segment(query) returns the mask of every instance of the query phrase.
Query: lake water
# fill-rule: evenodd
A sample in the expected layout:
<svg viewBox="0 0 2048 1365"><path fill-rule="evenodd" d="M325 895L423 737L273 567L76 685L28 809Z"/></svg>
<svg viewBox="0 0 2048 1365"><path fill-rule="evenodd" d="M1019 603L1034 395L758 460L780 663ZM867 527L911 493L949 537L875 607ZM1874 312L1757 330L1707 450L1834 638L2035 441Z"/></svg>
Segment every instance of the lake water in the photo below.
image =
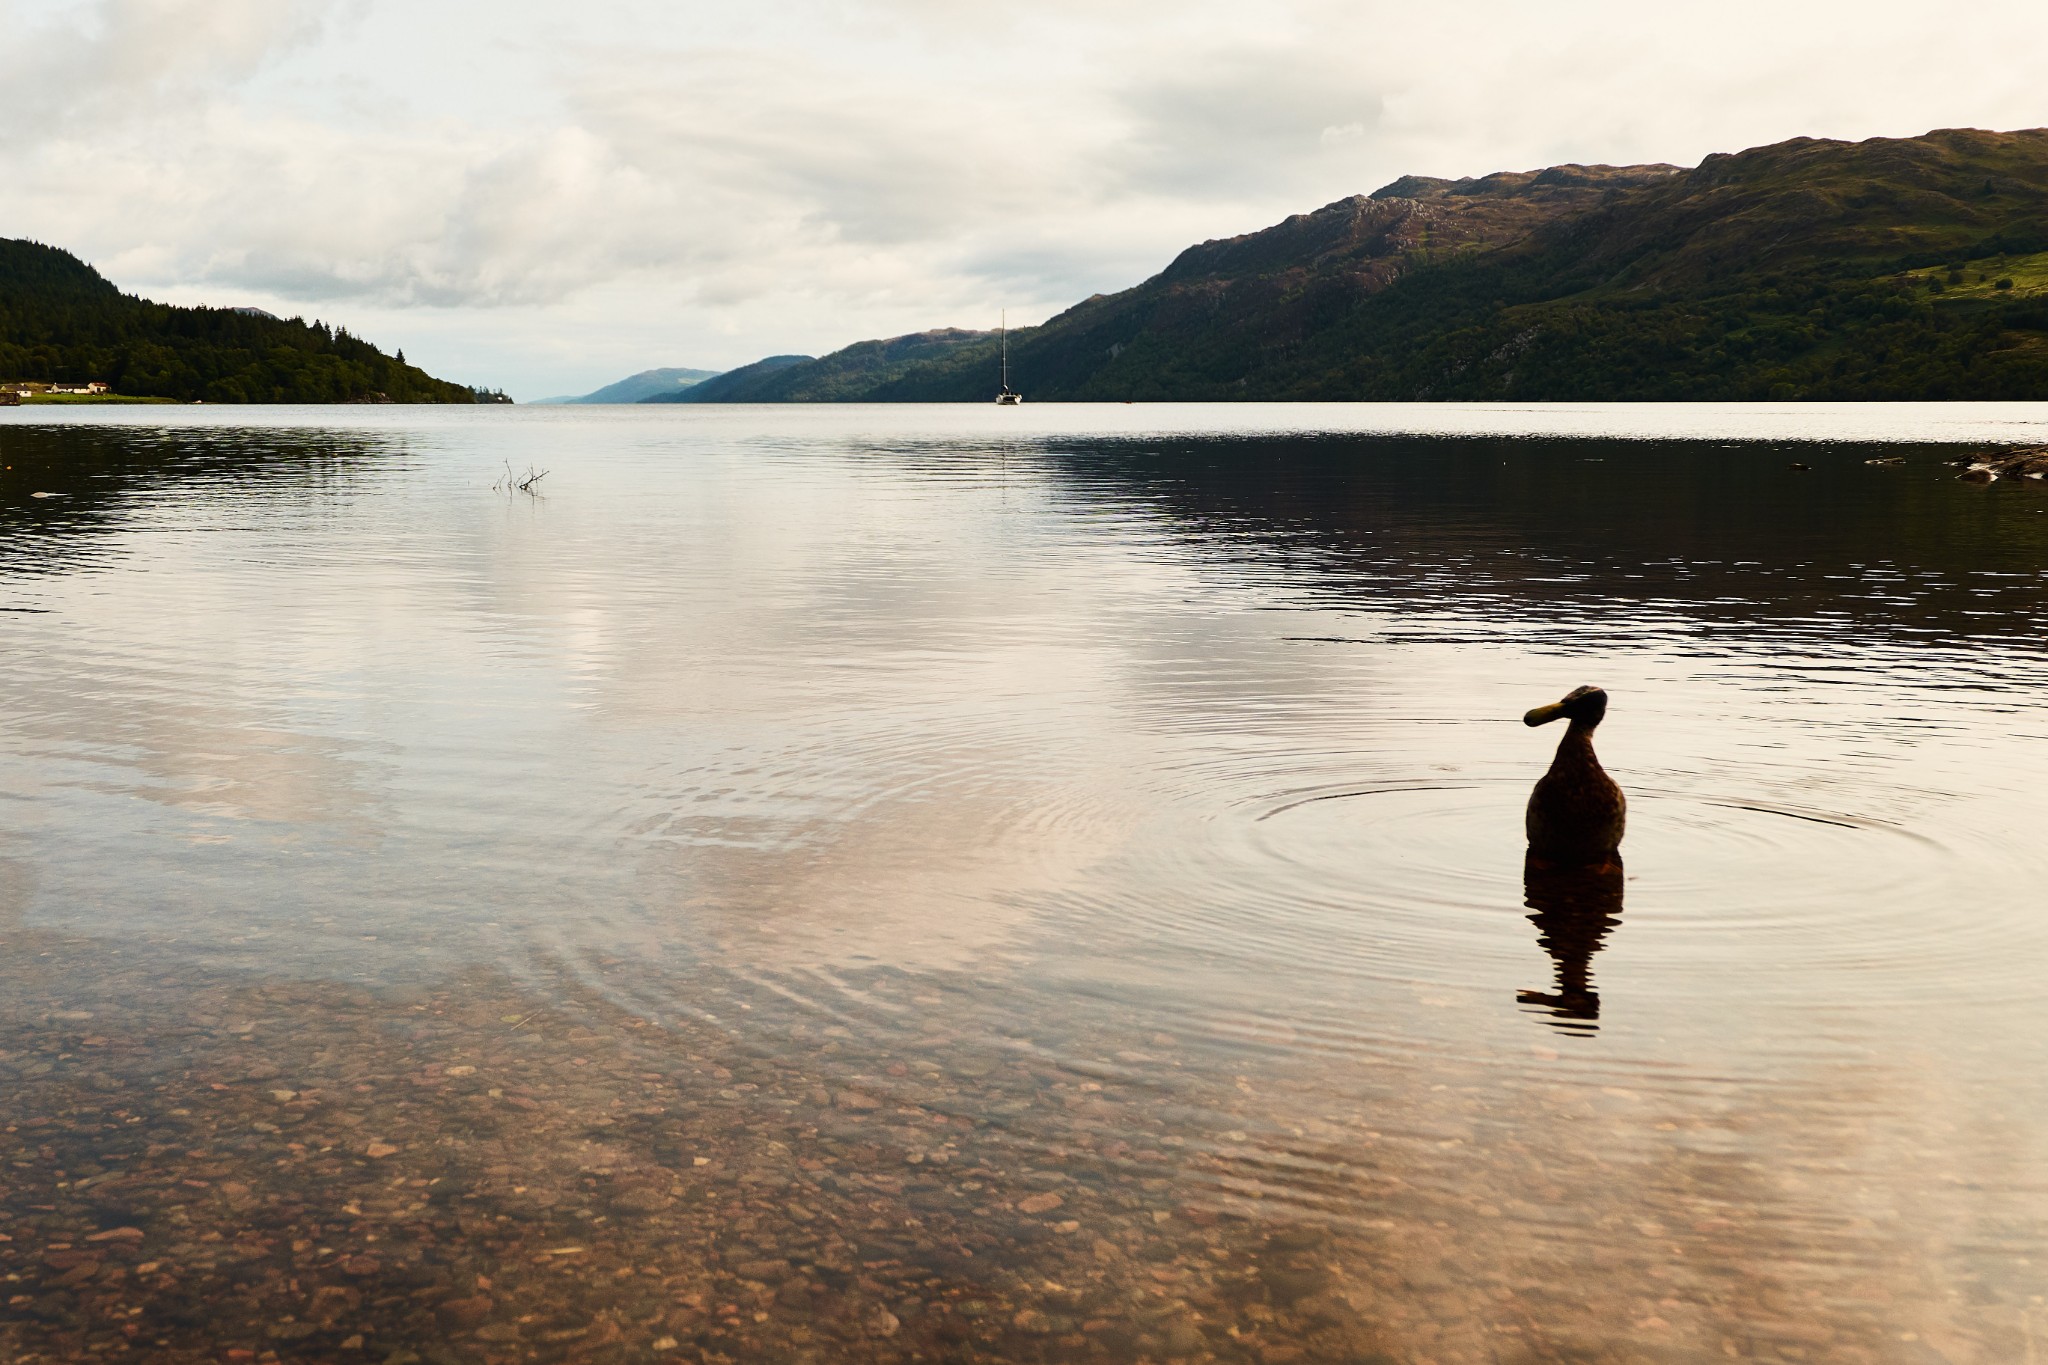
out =
<svg viewBox="0 0 2048 1365"><path fill-rule="evenodd" d="M2037 1362L2048 1340L2048 487L1959 483L1949 461L1990 441L2048 442L2048 407L1093 407L9 410L0 417L0 1285L8 1359L730 1359ZM1631 800L1625 875L1595 884L1524 879L1521 807L1558 738L1519 717L1589 681L1613 699L1597 746Z"/></svg>

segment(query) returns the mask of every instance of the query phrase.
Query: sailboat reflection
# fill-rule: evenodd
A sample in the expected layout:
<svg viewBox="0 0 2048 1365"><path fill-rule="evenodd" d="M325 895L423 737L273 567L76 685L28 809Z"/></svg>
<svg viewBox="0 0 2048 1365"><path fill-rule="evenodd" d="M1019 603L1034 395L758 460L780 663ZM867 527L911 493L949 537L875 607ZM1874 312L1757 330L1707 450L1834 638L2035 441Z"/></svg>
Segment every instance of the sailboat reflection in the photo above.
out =
<svg viewBox="0 0 2048 1365"><path fill-rule="evenodd" d="M1539 934L1539 943L1554 961L1556 981L1553 991L1518 991L1517 1003L1540 1008L1555 1028L1589 1034L1597 1030L1601 1000L1592 984L1590 959L1600 950L1608 933L1620 923L1624 900L1624 871L1619 855L1594 865L1560 866L1549 864L1532 853L1524 861L1525 900Z"/></svg>

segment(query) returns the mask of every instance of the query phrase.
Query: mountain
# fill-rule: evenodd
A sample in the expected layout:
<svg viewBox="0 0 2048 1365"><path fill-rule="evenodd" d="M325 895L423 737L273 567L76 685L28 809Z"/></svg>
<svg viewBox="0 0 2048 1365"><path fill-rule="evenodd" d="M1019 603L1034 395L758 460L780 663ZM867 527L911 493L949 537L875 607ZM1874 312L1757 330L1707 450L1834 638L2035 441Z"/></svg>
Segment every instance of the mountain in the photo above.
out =
<svg viewBox="0 0 2048 1365"><path fill-rule="evenodd" d="M1011 380L1032 400L1454 400L2030 399L2048 397L2048 129L2006 133L1961 129L1853 143L1805 138L1707 159L1698 166L1569 166L1451 181L1414 175L1248 235L1199 244L1133 289L1086 300L1038 327L1010 332ZM861 344L783 369L741 399L703 390L692 401L988 401L998 385L995 340L985 334L943 332Z"/></svg>
<svg viewBox="0 0 2048 1365"><path fill-rule="evenodd" d="M158 304L121 292L91 267L66 251L29 241L0 239L0 379L74 383L105 381L118 393L221 403L319 403L375 401L453 403L505 400L500 396L439 380L339 328L297 320L283 321L253 309L186 307Z"/></svg>
<svg viewBox="0 0 2048 1365"><path fill-rule="evenodd" d="M558 397L536 400L535 405L616 404L671 400L672 396L720 373L716 371L682 368L658 368L643 371L584 395Z"/></svg>
<svg viewBox="0 0 2048 1365"><path fill-rule="evenodd" d="M755 396L759 387L773 382L773 376L786 369L816 363L816 358L802 355L781 355L770 357L722 374L680 392L655 396L642 401L663 403L674 402L741 402L778 401Z"/></svg>
<svg viewBox="0 0 2048 1365"><path fill-rule="evenodd" d="M866 396L919 372L923 367L945 362L982 342L993 346L996 333L947 328L878 341L861 342L822 358L780 356L730 373L731 382L681 395L671 401L697 402L867 401Z"/></svg>

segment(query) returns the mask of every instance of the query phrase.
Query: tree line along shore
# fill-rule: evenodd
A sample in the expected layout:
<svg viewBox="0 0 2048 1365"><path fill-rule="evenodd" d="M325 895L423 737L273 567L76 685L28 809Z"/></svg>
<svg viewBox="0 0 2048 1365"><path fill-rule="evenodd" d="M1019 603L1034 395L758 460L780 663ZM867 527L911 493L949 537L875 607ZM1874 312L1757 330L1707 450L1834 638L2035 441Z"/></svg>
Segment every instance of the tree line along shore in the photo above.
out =
<svg viewBox="0 0 2048 1365"><path fill-rule="evenodd" d="M30 241L0 240L0 376L12 377L17 402L104 400L111 397L192 403L470 403L507 401L502 394L440 379L342 328L316 320L281 319L254 309L169 306L122 292L90 266L62 249ZM106 394L51 393L52 386L75 388L96 383L106 386Z"/></svg>

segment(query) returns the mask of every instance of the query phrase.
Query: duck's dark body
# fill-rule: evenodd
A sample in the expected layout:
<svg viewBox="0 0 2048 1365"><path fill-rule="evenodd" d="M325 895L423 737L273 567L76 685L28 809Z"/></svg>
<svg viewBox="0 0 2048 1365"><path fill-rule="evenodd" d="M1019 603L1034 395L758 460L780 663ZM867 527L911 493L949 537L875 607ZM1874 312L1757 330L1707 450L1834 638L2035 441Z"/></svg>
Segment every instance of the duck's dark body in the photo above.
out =
<svg viewBox="0 0 2048 1365"><path fill-rule="evenodd" d="M1530 712L1524 721L1533 726L1564 716L1572 721L1558 748L1549 771L1534 786L1525 815L1530 855L1555 865L1585 865L1605 861L1616 854L1625 830L1626 802L1622 792L1602 768L1593 749L1592 735L1604 714L1607 696L1596 688L1580 688L1559 703Z"/></svg>

